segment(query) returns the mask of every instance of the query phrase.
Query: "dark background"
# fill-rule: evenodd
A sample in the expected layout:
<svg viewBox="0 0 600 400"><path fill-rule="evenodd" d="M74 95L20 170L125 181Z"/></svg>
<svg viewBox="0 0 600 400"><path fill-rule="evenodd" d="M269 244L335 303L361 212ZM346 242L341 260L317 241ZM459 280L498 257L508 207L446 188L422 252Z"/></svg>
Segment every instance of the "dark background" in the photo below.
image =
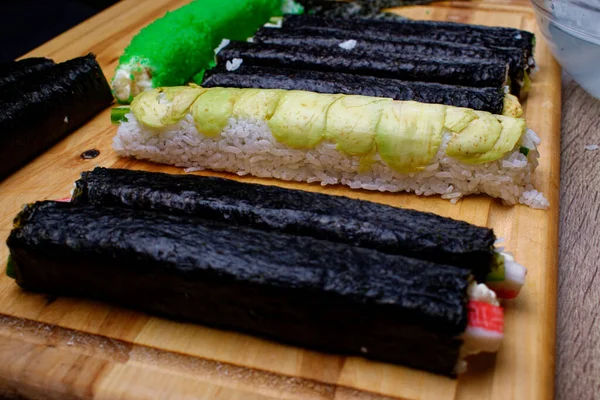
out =
<svg viewBox="0 0 600 400"><path fill-rule="evenodd" d="M0 63L11 61L19 57L49 40L117 2L117 0L18 0L2 3L2 22L0 26Z"/></svg>

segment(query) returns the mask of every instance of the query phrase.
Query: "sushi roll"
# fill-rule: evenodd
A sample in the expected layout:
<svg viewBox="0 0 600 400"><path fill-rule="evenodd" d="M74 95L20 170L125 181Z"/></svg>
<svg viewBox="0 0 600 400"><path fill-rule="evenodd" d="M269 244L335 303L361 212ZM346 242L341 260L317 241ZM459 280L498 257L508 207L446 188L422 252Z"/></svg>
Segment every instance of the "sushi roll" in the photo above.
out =
<svg viewBox="0 0 600 400"><path fill-rule="evenodd" d="M165 174L98 167L92 171L84 172L76 183L72 200L74 204L133 208L164 213L188 215L265 230L313 237L352 245L467 269L472 273L476 280L493 286L494 291L502 298L515 298L525 281L526 270L509 255L493 248L496 238L492 230L432 214L397 208L349 198L262 185L248 184L222 178Z"/></svg>
<svg viewBox="0 0 600 400"><path fill-rule="evenodd" d="M340 17L353 18L362 16L365 13L373 13L388 8L431 3L436 0L346 0L342 1L336 0L297 0L297 2L303 6L306 14L330 17ZM355 7L363 11L353 11ZM404 18L400 16L398 18Z"/></svg>
<svg viewBox="0 0 600 400"><path fill-rule="evenodd" d="M462 58L458 60L444 57L426 57L414 55L392 54L385 56L375 50L347 50L339 47L325 48L308 44L293 46L286 46L262 43L232 42L217 53L217 61L221 66L239 59L244 64L271 67L303 69L330 72L339 72L411 81L420 81L463 86L500 88L508 85L509 71L508 65L504 60L494 59L485 60Z"/></svg>
<svg viewBox="0 0 600 400"><path fill-rule="evenodd" d="M405 20L401 21L375 21L356 19L343 19L327 18L309 15L286 15L282 25L291 29L313 29L321 31L336 32L342 31L353 32L357 38L391 41L399 40L397 38L416 37L422 39L428 39L442 42L459 43L495 48L499 47L520 49L530 65L534 64L533 58L535 46L535 37L533 33L518 29L499 27L492 27L443 21Z"/></svg>
<svg viewBox="0 0 600 400"><path fill-rule="evenodd" d="M506 94L502 88L477 88L424 82L404 81L394 79L342 73L267 67L249 65L242 63L238 68L228 71L226 66L220 65L208 71L204 76L201 85L206 88L221 87L298 90L320 93L339 94L349 94L391 98L395 100L412 100L425 103L440 104L462 107L515 117L520 117L523 113L519 100L510 94Z"/></svg>
<svg viewBox="0 0 600 400"><path fill-rule="evenodd" d="M195 0L155 21L143 29L133 39L120 59L112 84L114 94L119 102L128 103L140 92L156 87L181 85L190 81L195 74L214 65L214 51L225 38L233 40L244 40L273 15L280 15L282 10L282 0L229 0L225 1L205 0Z"/></svg>
<svg viewBox="0 0 600 400"><path fill-rule="evenodd" d="M45 62L38 64L38 72L26 73L22 72L19 77L14 78L14 82L6 86L0 97L0 107L3 111L0 118L0 179L2 179L50 146L66 136L98 112L112 103L113 99L109 86L94 56L90 54L55 65ZM19 75L17 71L12 76Z"/></svg>
<svg viewBox="0 0 600 400"><path fill-rule="evenodd" d="M292 29L284 27L277 29L264 27L255 33L253 42L290 46L299 46L308 42L312 46L327 49L337 49L344 46L348 41L352 41L355 46L351 49L358 51L377 52L383 57L412 54L418 57L447 58L457 60L471 58L485 60L492 60L497 59L502 60L509 65L509 75L512 81L523 81L525 70L529 68L522 52L515 48L507 48L497 47L493 48L464 44L443 42L415 37L404 37L400 36L391 41L357 38L354 32L344 31L332 31L313 29Z"/></svg>
<svg viewBox="0 0 600 400"><path fill-rule="evenodd" d="M31 79L34 75L38 73L54 67L55 65L54 61L46 58L28 58L0 65L0 95L4 95L6 90L10 90L11 85Z"/></svg>
<svg viewBox="0 0 600 400"><path fill-rule="evenodd" d="M311 31L320 36L342 35L351 35L354 40L362 39L366 40L401 43L410 40L425 40L453 44L461 44L489 48L491 53L496 52L510 53L524 60L521 68L511 66L512 74L511 89L515 95L524 97L529 90L531 73L537 69L534 57L535 43L535 36L530 32L516 29L499 27L490 27L450 22L409 20L399 21L375 21L355 19L354 20L329 18L307 15L289 15L284 18L283 25L289 31L301 30L305 32Z"/></svg>
<svg viewBox="0 0 600 400"><path fill-rule="evenodd" d="M380 5L374 2L364 2L360 3L355 1L339 1L320 0L316 1L298 1L303 6L305 14L313 15L317 15L321 17L334 18L340 18L353 19L358 18L380 20L401 20L405 18L397 14L384 11Z"/></svg>
<svg viewBox="0 0 600 400"><path fill-rule="evenodd" d="M497 351L502 339L503 313L492 293L485 295L485 285L475 285L468 270L313 238L266 231L178 215L169 215L132 209L74 205L69 203L41 202L29 206L19 215L7 242L11 256L8 272L25 289L60 295L91 297L171 318L240 331L299 346L347 355L360 355L371 359L405 365L453 377L465 369L464 356L481 351Z"/></svg>
<svg viewBox="0 0 600 400"><path fill-rule="evenodd" d="M158 89L142 93L132 102L131 111L120 125L112 145L119 155L195 169L208 169L287 180L347 185L351 188L394 192L410 191L420 195L439 195L454 202L464 195L482 193L502 199L507 204L525 204L539 208L548 208L548 202L533 187L531 178L537 164L539 139L533 131L527 129L525 120L449 106L353 95L327 94L299 91L256 89L180 87Z"/></svg>

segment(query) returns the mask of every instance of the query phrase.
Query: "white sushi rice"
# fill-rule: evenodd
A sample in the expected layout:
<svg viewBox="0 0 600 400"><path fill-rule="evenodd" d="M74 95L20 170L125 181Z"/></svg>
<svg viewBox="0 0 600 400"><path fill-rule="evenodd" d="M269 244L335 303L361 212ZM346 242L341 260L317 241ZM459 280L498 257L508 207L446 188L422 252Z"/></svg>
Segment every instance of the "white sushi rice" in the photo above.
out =
<svg viewBox="0 0 600 400"><path fill-rule="evenodd" d="M120 65L117 70L113 79L112 84L115 97L120 100L127 101L130 97L134 97L138 94L153 87L150 68L141 66L142 63L134 63L132 64L128 64Z"/></svg>
<svg viewBox="0 0 600 400"><path fill-rule="evenodd" d="M469 285L467 292L470 300L483 302L497 306L501 306L498 300L495 292L482 283L478 284L474 282Z"/></svg>
<svg viewBox="0 0 600 400"><path fill-rule="evenodd" d="M351 50L355 48L357 44L357 41L353 39L352 39L345 41L338 44L339 47L346 50Z"/></svg>
<svg viewBox="0 0 600 400"><path fill-rule="evenodd" d="M226 70L230 72L233 71L237 70L242 64L243 63L243 59L237 58L233 58L232 60L228 60L226 63Z"/></svg>
<svg viewBox="0 0 600 400"><path fill-rule="evenodd" d="M214 51L217 56L221 50L230 44L231 41L228 39L224 38L220 43L215 49Z"/></svg>
<svg viewBox="0 0 600 400"><path fill-rule="evenodd" d="M230 119L229 124L217 137L206 137L197 131L193 119L189 114L178 123L160 130L151 129L139 124L132 112L119 128L112 146L118 154L186 168L192 171L206 169L291 181L318 182L324 185L342 184L355 189L376 190L384 192L413 192L419 195L438 195L455 203L464 195L482 193L498 198L511 205L520 203L536 208L547 208L549 204L542 194L534 189L531 178L537 165L539 137L529 129L514 149L499 160L479 165L468 165L445 155L445 149L451 134L446 133L438 152L428 167L421 171L413 173L401 173L392 169L375 154L369 168L363 171L360 166L361 157L347 155L336 150L335 144L324 141L312 149L306 150L291 149L274 139L266 122L260 121ZM527 157L519 152L520 145L530 149Z"/></svg>

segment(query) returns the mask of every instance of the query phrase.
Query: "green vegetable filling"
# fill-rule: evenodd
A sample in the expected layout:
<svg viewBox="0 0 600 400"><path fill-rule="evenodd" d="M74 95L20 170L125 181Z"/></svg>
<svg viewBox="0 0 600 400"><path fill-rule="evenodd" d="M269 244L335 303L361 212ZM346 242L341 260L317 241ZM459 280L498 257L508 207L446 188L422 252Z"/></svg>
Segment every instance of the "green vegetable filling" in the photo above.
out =
<svg viewBox="0 0 600 400"><path fill-rule="evenodd" d="M492 268L490 273L486 277L486 282L499 282L505 280L505 271L504 258L501 254L496 252L494 255L494 264L495 264Z"/></svg>
<svg viewBox="0 0 600 400"><path fill-rule="evenodd" d="M522 146L520 146L519 151L522 154L526 156L528 156L530 149L526 147Z"/></svg>
<svg viewBox="0 0 600 400"><path fill-rule="evenodd" d="M115 107L111 109L111 116L110 114L112 124L118 124L122 122L128 122L127 117L126 119L126 114L130 112L130 107Z"/></svg>
<svg viewBox="0 0 600 400"><path fill-rule="evenodd" d="M6 272L7 276L11 278L16 279L16 268L17 268L16 264L12 258L12 257L13 256L9 255L7 263Z"/></svg>

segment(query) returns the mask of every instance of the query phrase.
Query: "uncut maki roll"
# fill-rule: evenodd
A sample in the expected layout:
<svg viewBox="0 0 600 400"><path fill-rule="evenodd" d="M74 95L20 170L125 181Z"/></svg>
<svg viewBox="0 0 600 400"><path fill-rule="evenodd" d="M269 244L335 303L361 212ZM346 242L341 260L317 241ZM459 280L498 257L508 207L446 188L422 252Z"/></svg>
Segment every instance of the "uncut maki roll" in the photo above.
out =
<svg viewBox="0 0 600 400"><path fill-rule="evenodd" d="M395 100L413 100L419 102L435 104L442 104L473 109L510 116L519 117L524 113L517 98L504 92L503 88L477 88L462 86L448 85L426 82L404 81L394 79L342 73L267 67L248 65L243 63L236 68L228 70L226 66L220 65L208 71L204 76L201 85L206 88L223 87L270 89L301 90L319 93L340 94L349 94L391 98Z"/></svg>
<svg viewBox="0 0 600 400"><path fill-rule="evenodd" d="M355 1L328 1L321 0L317 1L302 1L298 2L304 7L304 13L310 15L316 15L329 18L343 18L350 19L359 18L379 20L401 20L406 18L399 15L382 10L383 7L376 3L364 2L360 3Z"/></svg>
<svg viewBox="0 0 600 400"><path fill-rule="evenodd" d="M500 88L507 85L509 68L505 61L493 59L484 60L464 58L457 60L444 57L425 57L413 55L391 54L384 57L377 51L365 49L360 51L354 49L350 51L340 48L324 48L307 43L299 46L286 46L263 43L231 42L217 54L218 63L224 65L235 60L242 60L242 64L270 67L303 69L330 72L337 72L397 79L409 81L419 81L477 87L493 87Z"/></svg>
<svg viewBox="0 0 600 400"><path fill-rule="evenodd" d="M410 5L418 5L430 3L437 0L345 0L341 1L337 0L295 0L304 7L305 14L332 17L343 17L350 18L359 17L366 13L375 13L386 8L398 7ZM362 11L354 11L355 7Z"/></svg>
<svg viewBox="0 0 600 400"><path fill-rule="evenodd" d="M461 44L489 48L491 52L499 52L510 53L522 58L523 62L521 68L511 67L512 73L511 89L515 95L526 95L530 87L530 75L535 69L536 65L534 57L535 37L531 32L517 29L500 27L491 27L450 22L409 20L397 21L372 21L365 19L342 19L328 18L312 15L289 15L284 17L283 26L289 31L311 31L317 35L351 35L354 40L360 39L387 42L405 42L409 40L425 40L453 44Z"/></svg>
<svg viewBox="0 0 600 400"><path fill-rule="evenodd" d="M119 155L195 169L209 169L286 180L346 185L352 188L395 192L408 191L421 195L439 195L454 202L466 194L484 193L501 199L508 204L525 204L539 208L548 208L548 202L533 187L531 178L537 164L539 139L533 131L527 129L524 119L500 116L480 111L441 105L363 96L262 89L180 87L158 89L142 93L132 103L131 111L120 125L112 145Z"/></svg>
<svg viewBox="0 0 600 400"><path fill-rule="evenodd" d="M244 40L272 16L282 14L282 0L229 0L225 1L205 0L195 0L189 4L167 14L141 30L132 40L121 57L112 84L115 96L119 102L128 103L140 92L156 87L181 85L190 81L195 74L214 65L214 52L223 39Z"/></svg>
<svg viewBox="0 0 600 400"><path fill-rule="evenodd" d="M497 351L502 341L503 313L492 293L482 285L475 285L468 270L312 238L265 231L178 215L169 215L132 209L74 205L68 203L42 202L27 206L18 216L7 242L11 256L9 273L23 288L59 295L83 296L100 299L167 317L250 333L283 342L315 349L406 365L453 377L465 369L464 356L481 351Z"/></svg>
<svg viewBox="0 0 600 400"><path fill-rule="evenodd" d="M292 29L314 29L320 31L337 32L342 31L353 32L357 38L391 41L398 40L398 38L415 37L443 42L458 43L488 47L519 48L531 65L535 65L533 59L535 44L535 37L533 33L519 29L500 27L493 27L444 21L411 20L395 21L375 21L356 19L338 19L307 15L285 15L282 26Z"/></svg>
<svg viewBox="0 0 600 400"><path fill-rule="evenodd" d="M53 60L45 58L28 58L0 65L0 96L4 95L4 91L8 89L11 85L31 78L38 73L52 68L56 65Z"/></svg>
<svg viewBox="0 0 600 400"><path fill-rule="evenodd" d="M509 64L509 75L512 81L523 81L525 70L529 68L522 52L514 48L495 47L491 48L466 44L444 42L416 37L405 37L399 36L392 41L378 40L374 38L367 39L356 36L355 32L345 31L328 31L328 30L288 28L284 27L277 29L264 27L257 31L253 38L253 42L290 46L301 46L308 42L311 47L321 47L325 49L336 49L343 48L346 43L353 42L352 51L366 51L370 53L379 53L383 57L412 54L418 57L447 58L458 60L462 59L501 60Z"/></svg>
<svg viewBox="0 0 600 400"><path fill-rule="evenodd" d="M222 178L165 174L98 167L92 171L84 172L76 183L72 200L73 204L131 208L173 214L187 215L270 231L313 237L352 245L468 269L478 281L491 285L500 298L516 298L525 280L526 270L508 254L495 250L496 238L492 230L428 213L392 207L375 203L342 197L262 185L244 183Z"/></svg>
<svg viewBox="0 0 600 400"><path fill-rule="evenodd" d="M113 99L109 86L94 56L90 54L58 64L43 63L44 67L35 72L22 73L6 86L0 96L0 107L3 111L0 117L0 180L73 131L98 112L112 103ZM12 76L19 75L17 71Z"/></svg>

